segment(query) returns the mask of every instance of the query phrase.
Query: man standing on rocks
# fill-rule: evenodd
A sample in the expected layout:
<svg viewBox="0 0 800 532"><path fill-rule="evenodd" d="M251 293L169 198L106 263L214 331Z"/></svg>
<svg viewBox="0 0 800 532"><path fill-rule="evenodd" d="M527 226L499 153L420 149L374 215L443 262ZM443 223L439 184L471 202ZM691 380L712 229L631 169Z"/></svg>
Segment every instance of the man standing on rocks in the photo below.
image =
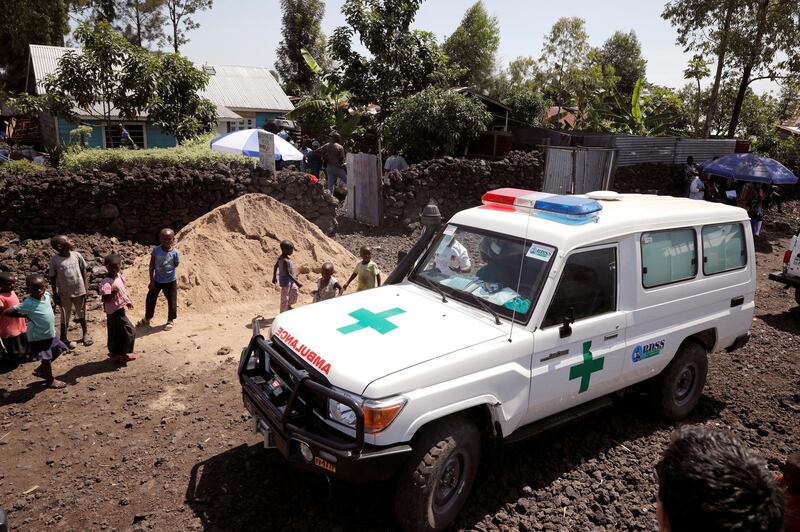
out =
<svg viewBox="0 0 800 532"><path fill-rule="evenodd" d="M333 194L337 179L341 178L343 182L347 182L347 175L345 162L346 160L346 153L343 146L340 144L341 140L339 133L334 131L331 134L328 142L316 150L322 157L325 168L326 180L326 185L329 192Z"/></svg>

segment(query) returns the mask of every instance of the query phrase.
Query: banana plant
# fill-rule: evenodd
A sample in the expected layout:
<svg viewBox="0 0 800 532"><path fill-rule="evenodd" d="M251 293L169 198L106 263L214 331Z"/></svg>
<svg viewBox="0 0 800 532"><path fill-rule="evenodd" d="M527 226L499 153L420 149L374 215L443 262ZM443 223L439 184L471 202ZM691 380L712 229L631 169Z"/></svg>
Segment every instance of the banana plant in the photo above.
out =
<svg viewBox="0 0 800 532"><path fill-rule="evenodd" d="M616 90L608 92L606 100L598 111L603 120L607 123L606 127L609 131L639 135L655 136L673 133L679 121L678 115L651 99L647 99L644 93L642 79L637 79L629 104Z"/></svg>
<svg viewBox="0 0 800 532"><path fill-rule="evenodd" d="M302 48L301 53L308 67L316 76L316 85L315 89L303 96L292 111L288 112L286 117L302 122L313 122L317 124L324 124L328 129L337 131L345 142L349 140L361 123L361 113L349 105L350 92L339 88L337 84L331 81L328 76L308 50Z"/></svg>

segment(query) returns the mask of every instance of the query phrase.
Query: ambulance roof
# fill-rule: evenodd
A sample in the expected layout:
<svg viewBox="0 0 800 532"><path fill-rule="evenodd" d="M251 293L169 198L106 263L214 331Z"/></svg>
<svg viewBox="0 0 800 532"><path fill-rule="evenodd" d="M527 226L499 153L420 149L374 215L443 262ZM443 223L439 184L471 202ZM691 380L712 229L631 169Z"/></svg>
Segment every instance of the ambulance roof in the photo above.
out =
<svg viewBox="0 0 800 532"><path fill-rule="evenodd" d="M745 221L749 219L745 210L719 203L714 203L686 198L638 194L619 194L612 200L598 199L602 194L589 193L578 197L594 196L602 207L596 221L579 225L572 224L565 221L533 215L533 209L524 207L511 208L507 205L495 205L485 201L483 205L462 211L453 216L450 223L474 227L537 241L555 246L563 251L609 240L633 233L729 222Z"/></svg>

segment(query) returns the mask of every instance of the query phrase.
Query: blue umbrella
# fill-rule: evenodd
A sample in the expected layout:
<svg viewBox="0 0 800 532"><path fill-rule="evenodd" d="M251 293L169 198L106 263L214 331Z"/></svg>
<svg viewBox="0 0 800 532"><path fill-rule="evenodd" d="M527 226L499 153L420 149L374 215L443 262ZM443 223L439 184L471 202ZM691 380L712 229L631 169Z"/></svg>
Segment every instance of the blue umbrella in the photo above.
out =
<svg viewBox="0 0 800 532"><path fill-rule="evenodd" d="M723 156L716 160L704 162L702 166L703 171L709 174L742 181L748 181L769 184L797 184L798 178L790 170L776 160L753 153L738 153Z"/></svg>

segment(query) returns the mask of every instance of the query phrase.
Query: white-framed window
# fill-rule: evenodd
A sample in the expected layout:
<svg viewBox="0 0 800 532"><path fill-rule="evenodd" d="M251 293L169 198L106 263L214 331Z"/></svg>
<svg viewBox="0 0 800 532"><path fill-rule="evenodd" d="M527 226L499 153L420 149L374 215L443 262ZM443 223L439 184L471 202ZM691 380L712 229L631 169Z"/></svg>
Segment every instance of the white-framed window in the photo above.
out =
<svg viewBox="0 0 800 532"><path fill-rule="evenodd" d="M745 267L747 262L747 250L744 230L741 223L726 223L706 226L702 228L703 256L703 275L712 275Z"/></svg>
<svg viewBox="0 0 800 532"><path fill-rule="evenodd" d="M696 278L697 270L696 232L692 227L668 230L642 233L641 240L642 272L642 284L644 288L651 288Z"/></svg>

